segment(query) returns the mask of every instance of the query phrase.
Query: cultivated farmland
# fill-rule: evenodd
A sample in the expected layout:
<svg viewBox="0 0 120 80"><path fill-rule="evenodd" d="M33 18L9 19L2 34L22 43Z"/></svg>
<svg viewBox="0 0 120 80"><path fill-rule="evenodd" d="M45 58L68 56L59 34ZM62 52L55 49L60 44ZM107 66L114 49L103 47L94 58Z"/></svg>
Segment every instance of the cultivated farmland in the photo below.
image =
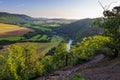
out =
<svg viewBox="0 0 120 80"><path fill-rule="evenodd" d="M29 32L33 32L35 30L27 28L14 25L6 24L0 23L0 38L10 37L17 36L22 36L27 33Z"/></svg>

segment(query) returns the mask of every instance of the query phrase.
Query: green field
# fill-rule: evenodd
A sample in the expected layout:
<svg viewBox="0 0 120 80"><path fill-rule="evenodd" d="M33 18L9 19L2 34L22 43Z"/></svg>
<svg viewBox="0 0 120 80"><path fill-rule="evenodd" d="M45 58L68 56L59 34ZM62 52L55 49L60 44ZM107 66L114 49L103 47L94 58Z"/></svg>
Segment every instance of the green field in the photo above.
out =
<svg viewBox="0 0 120 80"><path fill-rule="evenodd" d="M44 31L42 32L47 31L51 31L53 29L49 28L53 26L58 26L56 25L41 25L43 24L39 25L33 25L29 24L25 24L21 26L27 27L30 28L28 27L36 29L40 31ZM48 26L49 26L49 27L48 27Z"/></svg>
<svg viewBox="0 0 120 80"><path fill-rule="evenodd" d="M5 38L0 38L0 42L2 40L13 41L17 41L23 39L25 37L9 37Z"/></svg>
<svg viewBox="0 0 120 80"><path fill-rule="evenodd" d="M41 26L34 26L34 28L35 28L42 31L51 31L51 29L47 27Z"/></svg>
<svg viewBox="0 0 120 80"><path fill-rule="evenodd" d="M41 35L40 34L36 35L28 39L25 40L32 41L46 41L55 42L63 40L62 39L62 38L58 36L54 36L50 37L44 34L45 35Z"/></svg>
<svg viewBox="0 0 120 80"><path fill-rule="evenodd" d="M58 46L58 44L61 42L59 41L60 42L55 42L43 43L29 42L19 43L15 43L16 45L23 46L23 47L27 45L30 46L28 45L32 45L36 47L36 52L39 54L45 54L52 48ZM0 51L1 54L7 54L8 52L8 50L7 49L11 46L15 44L10 44L12 45L3 46L5 47L1 50Z"/></svg>

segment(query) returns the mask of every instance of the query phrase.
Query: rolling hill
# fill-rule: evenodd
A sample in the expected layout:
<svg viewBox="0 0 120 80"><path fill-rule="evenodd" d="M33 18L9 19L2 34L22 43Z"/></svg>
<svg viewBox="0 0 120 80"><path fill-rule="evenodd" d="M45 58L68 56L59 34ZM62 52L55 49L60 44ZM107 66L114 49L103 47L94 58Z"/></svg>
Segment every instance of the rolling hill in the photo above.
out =
<svg viewBox="0 0 120 80"><path fill-rule="evenodd" d="M29 16L25 15L17 14L13 14L2 12L0 12L0 22L2 23L6 23L18 25L24 26L22 25L27 24L39 25L44 24L61 24L61 26L57 28L56 28L52 31L56 33L56 34L67 38L70 39L70 38L76 40L80 40L84 37L91 36L98 34L102 31L100 28L96 27L91 27L90 25L93 21L95 19L88 19L90 18L85 19L77 20L79 21L68 19L59 19L55 18L51 19L47 18L33 18ZM35 27L31 25L30 27L33 28ZM70 24L65 24L68 23Z"/></svg>
<svg viewBox="0 0 120 80"><path fill-rule="evenodd" d="M72 19L68 19L54 18L56 19L52 18L54 19L50 18L52 19L46 18L35 18L22 14L13 14L4 12L0 12L0 22L3 23L16 24L27 24L25 23L34 24L43 24L56 23L62 24L66 23L70 23L75 21L77 20Z"/></svg>
<svg viewBox="0 0 120 80"><path fill-rule="evenodd" d="M58 35L63 36L69 39L80 40L84 37L91 36L101 33L102 30L98 27L92 27L90 26L94 19L82 19L80 20L79 20L70 24L64 25L63 24L60 28L56 29L56 30L58 34Z"/></svg>
<svg viewBox="0 0 120 80"><path fill-rule="evenodd" d="M0 12L0 22L3 23L17 24L19 23L23 24L21 23L29 23L33 21L34 19L31 17L25 15L17 14L12 14L4 12Z"/></svg>

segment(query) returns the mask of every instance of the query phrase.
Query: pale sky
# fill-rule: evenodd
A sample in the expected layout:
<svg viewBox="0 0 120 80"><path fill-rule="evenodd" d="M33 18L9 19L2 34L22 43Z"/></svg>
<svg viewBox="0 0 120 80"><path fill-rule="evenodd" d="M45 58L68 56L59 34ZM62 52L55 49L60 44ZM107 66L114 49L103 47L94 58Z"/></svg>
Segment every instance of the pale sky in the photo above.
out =
<svg viewBox="0 0 120 80"><path fill-rule="evenodd" d="M104 16L102 14L103 10L99 3L98 4L98 0L0 0L0 12L6 12L19 14L23 14L28 15L34 17L39 17L56 18L62 18L75 19L92 18L100 17ZM114 6L120 5L120 1L118 0L99 0L103 5L104 7L110 5L108 4L112 3L109 9L110 9Z"/></svg>

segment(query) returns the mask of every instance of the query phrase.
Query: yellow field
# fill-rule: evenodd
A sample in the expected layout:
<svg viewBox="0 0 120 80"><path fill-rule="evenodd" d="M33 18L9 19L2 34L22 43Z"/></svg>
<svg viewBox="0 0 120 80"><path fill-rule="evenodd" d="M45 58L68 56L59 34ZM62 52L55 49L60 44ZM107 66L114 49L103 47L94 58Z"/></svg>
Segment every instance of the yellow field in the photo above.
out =
<svg viewBox="0 0 120 80"><path fill-rule="evenodd" d="M21 27L14 25L6 24L0 23L0 37L6 37L17 36L21 36L29 32L34 31L34 30L27 28Z"/></svg>

